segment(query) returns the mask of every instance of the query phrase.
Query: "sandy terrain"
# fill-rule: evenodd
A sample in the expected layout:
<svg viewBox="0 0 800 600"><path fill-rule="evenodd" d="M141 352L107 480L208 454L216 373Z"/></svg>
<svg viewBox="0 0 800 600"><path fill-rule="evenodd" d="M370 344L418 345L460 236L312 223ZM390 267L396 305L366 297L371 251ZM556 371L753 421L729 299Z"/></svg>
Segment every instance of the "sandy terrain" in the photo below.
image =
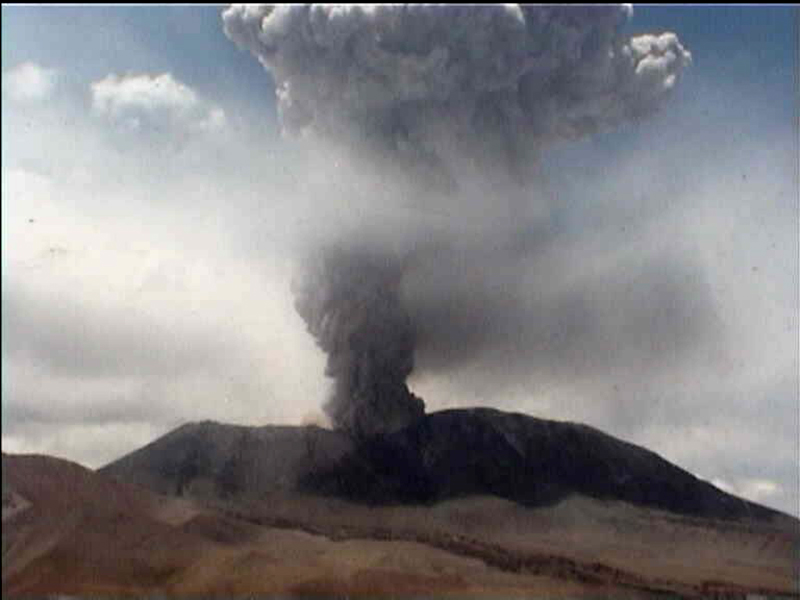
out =
<svg viewBox="0 0 800 600"><path fill-rule="evenodd" d="M708 596L712 589L789 592L797 589L793 576L798 538L791 523L769 526L719 524L698 521L619 504L574 497L554 507L531 510L494 498L461 499L427 507L370 508L322 498L275 496L241 505L210 508L185 499L165 498L51 457L3 456L4 497L13 497L18 508L3 515L3 596L78 595L231 595L284 594L302 596L417 595L651 598L668 589L688 597Z"/></svg>
<svg viewBox="0 0 800 600"><path fill-rule="evenodd" d="M509 572L539 574L654 591L667 590L692 595L711 589L748 590L776 593L797 593L800 550L800 533L797 522L789 518L768 524L758 522L736 523L690 518L616 502L606 502L574 496L552 507L529 509L498 498L476 497L444 502L431 507L357 507L341 501L275 496L238 508L241 517L254 517L256 521L292 527L301 526L340 539L363 537L418 541L464 555L478 557L494 567Z"/></svg>

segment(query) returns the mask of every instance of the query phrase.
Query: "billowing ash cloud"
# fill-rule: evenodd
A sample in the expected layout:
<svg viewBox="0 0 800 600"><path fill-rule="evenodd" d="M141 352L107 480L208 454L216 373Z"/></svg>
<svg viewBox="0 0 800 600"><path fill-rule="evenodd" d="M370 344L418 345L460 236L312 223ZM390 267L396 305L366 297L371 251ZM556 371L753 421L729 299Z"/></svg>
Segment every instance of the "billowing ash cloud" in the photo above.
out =
<svg viewBox="0 0 800 600"><path fill-rule="evenodd" d="M326 409L334 423L359 437L372 435L386 429L396 429L423 414L423 402L408 390L405 382L413 368L415 333L409 316L401 305L399 291L403 271L400 264L391 256L345 250L332 250L310 266L310 270L298 285L296 307L321 347L328 355L327 374L335 379L335 391Z"/></svg>
<svg viewBox="0 0 800 600"><path fill-rule="evenodd" d="M230 7L223 15L226 34L238 44L252 52L276 79L279 113L285 131L292 134L313 133L334 139L361 138L416 163L430 160L446 168L458 149L489 162L508 166L524 160L546 140L578 137L611 127L624 120L647 115L659 106L691 59L674 34L647 35L625 40L619 33L632 11L627 7L433 6L429 5L343 6L316 5L273 7L248 5Z"/></svg>
<svg viewBox="0 0 800 600"><path fill-rule="evenodd" d="M234 5L223 12L225 33L236 43L254 54L275 79L279 113L285 135L333 143L340 154L368 169L406 172L406 193L429 199L424 205L458 214L460 202L473 207L477 195L488 224L496 222L492 214L530 201L534 158L550 142L583 137L648 115L659 108L692 58L672 33L624 38L622 28L632 14L628 6L568 7L387 5L383 6L296 5L275 7ZM368 242L351 239L353 232L318 252L298 290L297 308L328 357L328 372L337 382L328 410L335 424L359 435L397 428L421 412L421 401L409 393L404 382L412 369L417 340L429 339L434 328L447 336L448 315L430 304L438 297L453 301L453 293L430 294L409 271L451 261L441 260L442 248L478 257L487 255L487 247L514 246L507 226L484 225L482 238L454 245L452 232L441 239L412 234L401 249L373 234ZM497 303L469 304L474 323L498 310ZM490 200L475 192L475 181L490 181ZM425 262L429 252L437 255L435 263ZM435 323L425 321L424 315L438 315ZM468 288L457 300L470 301Z"/></svg>

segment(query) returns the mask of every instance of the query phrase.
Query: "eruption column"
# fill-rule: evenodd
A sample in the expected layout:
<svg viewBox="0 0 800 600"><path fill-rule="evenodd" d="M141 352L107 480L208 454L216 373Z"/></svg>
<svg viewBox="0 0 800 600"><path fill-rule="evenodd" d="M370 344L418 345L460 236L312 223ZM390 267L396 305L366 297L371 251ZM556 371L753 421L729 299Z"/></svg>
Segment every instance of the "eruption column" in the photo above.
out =
<svg viewBox="0 0 800 600"><path fill-rule="evenodd" d="M432 215L441 209L459 219L459 203L469 196L472 209L476 195L483 204L479 213L489 229L508 198L530 199L519 187L530 182L531 163L548 142L580 138L653 113L664 103L691 57L672 33L625 38L621 31L632 14L631 6L411 5L301 5L281 6L233 5L223 12L224 31L237 45L252 52L275 79L279 115L284 134L308 140L322 140L344 160L351 160L366 172L403 168L417 199L431 198ZM369 248L341 236L308 265L306 277L297 290L297 308L328 358L327 369L336 386L327 408L335 425L361 437L395 429L422 413L422 402L408 391L405 382L413 367L416 340L437 327L411 320L399 293L407 257L419 261L418 236L410 235L406 248L398 252L373 234ZM444 273L436 285L446 285L449 274ZM474 192L481 187L493 190L489 195ZM447 317L445 310L427 312ZM498 228L495 239L506 234ZM487 303L486 314L496 309Z"/></svg>
<svg viewBox="0 0 800 600"><path fill-rule="evenodd" d="M400 428L423 413L423 402L409 391L405 382L413 368L414 342L415 335L411 321L401 306L398 289L402 274L400 262L387 257L330 250L312 267L296 290L296 308L320 346L328 355L327 374L335 380L335 389L326 409L335 426L345 430L360 438Z"/></svg>

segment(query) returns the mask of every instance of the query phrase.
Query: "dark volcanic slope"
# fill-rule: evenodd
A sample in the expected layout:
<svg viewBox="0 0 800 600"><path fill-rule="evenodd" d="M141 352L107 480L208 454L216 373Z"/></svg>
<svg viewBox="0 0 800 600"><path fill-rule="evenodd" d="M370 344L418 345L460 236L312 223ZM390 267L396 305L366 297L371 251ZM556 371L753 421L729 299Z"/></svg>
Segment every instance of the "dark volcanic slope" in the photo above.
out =
<svg viewBox="0 0 800 600"><path fill-rule="evenodd" d="M146 487L162 494L223 497L245 494L254 496L270 492L295 490L301 480L313 473L330 471L347 454L353 452L353 445L345 435L313 426L305 427L279 426L247 427L206 421L183 425L151 443L100 469L118 479Z"/></svg>
<svg viewBox="0 0 800 600"><path fill-rule="evenodd" d="M399 432L355 446L342 434L315 428L293 427L248 428L208 423L187 425L102 469L118 478L138 483L164 493L221 496L297 490L340 497L369 504L424 504L467 495L494 495L526 505L550 504L574 493L596 498L618 500L694 516L725 519L753 518L770 519L781 513L729 495L643 448L622 441L584 425L546 420L482 408L445 411L429 414Z"/></svg>
<svg viewBox="0 0 800 600"><path fill-rule="evenodd" d="M585 425L544 420L524 415L479 408L464 410L451 410L430 414L404 430L366 444L330 470L313 474L304 482L313 489L371 503L404 502L433 502L452 497L476 494L491 494L527 505L537 505L553 503L572 493L603 499L614 499L688 515L727 519L748 518L769 519L781 513L728 494L672 464L651 451L617 439Z"/></svg>

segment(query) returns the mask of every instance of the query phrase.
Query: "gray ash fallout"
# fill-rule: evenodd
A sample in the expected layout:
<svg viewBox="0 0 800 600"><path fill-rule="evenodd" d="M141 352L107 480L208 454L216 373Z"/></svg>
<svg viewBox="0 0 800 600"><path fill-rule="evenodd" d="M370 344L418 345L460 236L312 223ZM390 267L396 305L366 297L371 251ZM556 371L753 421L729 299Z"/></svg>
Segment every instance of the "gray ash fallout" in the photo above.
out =
<svg viewBox="0 0 800 600"><path fill-rule="evenodd" d="M358 228L346 228L309 252L303 280L297 286L297 309L328 358L327 373L334 381L334 392L326 407L334 425L359 436L397 429L422 414L423 404L405 385L419 350L418 341L430 338L430 331L448 331L434 302L439 298L448 303L467 286L457 286L443 294L406 284L414 269L453 262L442 258L442 248L484 257L514 230L515 218L536 195L535 159L550 142L582 138L649 115L661 107L692 58L672 32L626 38L622 29L633 13L629 6L568 7L387 5L383 6L325 5L257 6L234 5L223 12L224 31L237 45L250 51L274 78L281 126L285 137L315 143L351 163L351 173L387 173L386 183L403 180L400 191L374 195L388 213L410 197L420 210L404 226L404 235L354 235ZM463 231L478 220L481 234L465 241ZM486 301L486 314L497 312L497 305ZM447 288L447 272L435 284ZM425 321L430 314L439 315L435 324ZM364 230L376 224L364 221Z"/></svg>

